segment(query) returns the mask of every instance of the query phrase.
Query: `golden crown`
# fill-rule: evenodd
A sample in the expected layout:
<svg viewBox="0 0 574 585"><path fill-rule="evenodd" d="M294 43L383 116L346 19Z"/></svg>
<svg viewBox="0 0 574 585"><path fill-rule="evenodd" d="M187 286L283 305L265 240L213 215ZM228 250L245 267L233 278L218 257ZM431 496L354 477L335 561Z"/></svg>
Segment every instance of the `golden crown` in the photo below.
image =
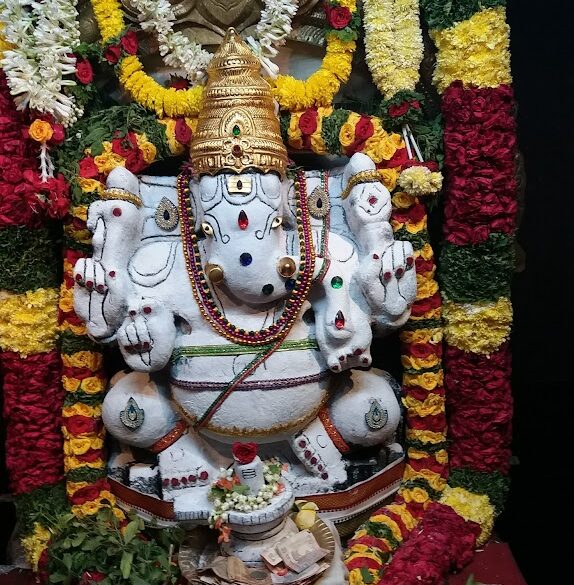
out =
<svg viewBox="0 0 574 585"><path fill-rule="evenodd" d="M200 174L214 174L223 170L240 173L249 168L257 169L265 173L273 171L284 177L287 163L287 153L281 137L279 120L276 114L270 86L261 76L259 60L233 28L229 28L221 44L208 67L208 79L204 93L204 101L198 119L198 125L190 146L190 156L196 172Z"/></svg>

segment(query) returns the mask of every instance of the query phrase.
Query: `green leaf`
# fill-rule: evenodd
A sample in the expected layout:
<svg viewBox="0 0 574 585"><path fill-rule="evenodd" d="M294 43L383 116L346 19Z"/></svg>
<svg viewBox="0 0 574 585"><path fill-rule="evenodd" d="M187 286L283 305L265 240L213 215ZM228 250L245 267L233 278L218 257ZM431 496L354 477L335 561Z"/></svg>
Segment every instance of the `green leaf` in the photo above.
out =
<svg viewBox="0 0 574 585"><path fill-rule="evenodd" d="M367 568L363 567L360 569L361 573L361 577L363 581L366 585L368 585L374 582L374 578L372 574L369 572Z"/></svg>
<svg viewBox="0 0 574 585"><path fill-rule="evenodd" d="M123 537L126 544L131 542L138 532L139 528L139 522L136 520L131 520L128 524L125 529Z"/></svg>
<svg viewBox="0 0 574 585"><path fill-rule="evenodd" d="M86 538L87 534L85 533L78 533L76 536L71 539L71 545L74 547L78 547L83 543Z"/></svg>
<svg viewBox="0 0 574 585"><path fill-rule="evenodd" d="M145 580L138 576L134 574L132 574L130 579L133 585L149 585L148 581Z"/></svg>
<svg viewBox="0 0 574 585"><path fill-rule="evenodd" d="M241 484L239 484L233 486L232 491L240 494L245 495L249 493L250 491L249 486Z"/></svg>
<svg viewBox="0 0 574 585"><path fill-rule="evenodd" d="M133 558L133 552L124 551L121 558L120 564L120 568L123 578L125 579L129 578L132 566Z"/></svg>
<svg viewBox="0 0 574 585"><path fill-rule="evenodd" d="M65 581L66 577L66 576L60 573L51 573L49 577L49 581L52 583L59 583Z"/></svg>
<svg viewBox="0 0 574 585"><path fill-rule="evenodd" d="M69 553L65 553L63 556L62 562L68 570L70 570L72 566L72 555Z"/></svg>

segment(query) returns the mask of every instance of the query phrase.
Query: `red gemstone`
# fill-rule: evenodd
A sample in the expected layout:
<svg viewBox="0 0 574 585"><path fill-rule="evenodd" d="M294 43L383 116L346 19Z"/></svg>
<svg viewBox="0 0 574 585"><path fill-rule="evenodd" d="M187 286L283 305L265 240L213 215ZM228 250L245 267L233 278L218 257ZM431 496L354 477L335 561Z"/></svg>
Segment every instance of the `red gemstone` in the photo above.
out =
<svg viewBox="0 0 574 585"><path fill-rule="evenodd" d="M119 208L114 208L112 212L114 216L118 217L122 215L122 210Z"/></svg>
<svg viewBox="0 0 574 585"><path fill-rule="evenodd" d="M199 479L203 481L207 480L209 476L208 472L206 471L202 471L199 476Z"/></svg>
<svg viewBox="0 0 574 585"><path fill-rule="evenodd" d="M310 463L314 465L317 463L317 459L316 457L312 457L310 460Z"/></svg>
<svg viewBox="0 0 574 585"><path fill-rule="evenodd" d="M306 447L306 441L302 440L300 442L299 440L299 444L298 442L300 448L302 448Z"/></svg>
<svg viewBox="0 0 574 585"><path fill-rule="evenodd" d="M130 310L129 313L130 316L134 316L136 315L136 311L134 310Z"/></svg>
<svg viewBox="0 0 574 585"><path fill-rule="evenodd" d="M239 214L238 221L239 229L244 230L248 227L249 221L245 211L241 210Z"/></svg>
<svg viewBox="0 0 574 585"><path fill-rule="evenodd" d="M320 463L317 467L318 470L321 471L323 470L323 465L321 464Z"/></svg>
<svg viewBox="0 0 574 585"><path fill-rule="evenodd" d="M152 312L152 308L148 306L146 306L143 308L143 312L146 314L150 314Z"/></svg>
<svg viewBox="0 0 574 585"><path fill-rule="evenodd" d="M403 276L404 270L403 268L399 267L395 272L395 277L396 275L397 279L401 278Z"/></svg>
<svg viewBox="0 0 574 585"><path fill-rule="evenodd" d="M368 203L372 206L374 206L378 201L378 200L375 196L371 196L370 198L369 196Z"/></svg>
<svg viewBox="0 0 574 585"><path fill-rule="evenodd" d="M162 481L162 485L165 487L169 485L169 479L163 479Z"/></svg>
<svg viewBox="0 0 574 585"><path fill-rule="evenodd" d="M327 480L329 476L328 477L328 473L324 472L326 473L322 473L321 478L321 479L326 480Z"/></svg>
<svg viewBox="0 0 574 585"><path fill-rule="evenodd" d="M345 319L343 313L340 311L338 311L335 318L335 324L336 328L340 330L344 328L345 324Z"/></svg>
<svg viewBox="0 0 574 585"><path fill-rule="evenodd" d="M388 281L389 280L392 278L392 273L390 271L386 271L383 275L384 280Z"/></svg>
<svg viewBox="0 0 574 585"><path fill-rule="evenodd" d="M98 292L103 293L105 289L104 285L100 284L96 286L96 288Z"/></svg>
<svg viewBox="0 0 574 585"><path fill-rule="evenodd" d="M79 282L82 280L82 275L80 274L76 274L75 279L78 283Z"/></svg>
<svg viewBox="0 0 574 585"><path fill-rule="evenodd" d="M88 280L85 284L88 289L94 288L93 287L94 282L93 284L93 282Z"/></svg>
<svg viewBox="0 0 574 585"><path fill-rule="evenodd" d="M369 359L365 357L366 358L362 358L362 362L365 364L368 364L369 363Z"/></svg>
<svg viewBox="0 0 574 585"><path fill-rule="evenodd" d="M307 459L309 459L311 456L311 452L310 450L306 450L304 453L304 457Z"/></svg>
<svg viewBox="0 0 574 585"><path fill-rule="evenodd" d="M193 483L196 482L197 479L195 475L189 475L188 477L189 481Z"/></svg>
<svg viewBox="0 0 574 585"><path fill-rule="evenodd" d="M232 151L233 155L237 157L241 156L242 152L241 146L237 145L237 144L233 146Z"/></svg>
<svg viewBox="0 0 574 585"><path fill-rule="evenodd" d="M183 484L187 484L188 483L188 479L187 477L183 477L182 476L181 481Z"/></svg>
<svg viewBox="0 0 574 585"><path fill-rule="evenodd" d="M175 487L179 486L180 481L176 478L172 478L171 481L171 485Z"/></svg>
<svg viewBox="0 0 574 585"><path fill-rule="evenodd" d="M378 260L380 258L378 254L373 254L373 259Z"/></svg>
<svg viewBox="0 0 574 585"><path fill-rule="evenodd" d="M364 349L358 348L353 352L353 355L358 356L362 354Z"/></svg>
<svg viewBox="0 0 574 585"><path fill-rule="evenodd" d="M116 274L117 273L113 270L109 271L109 276L112 278L114 278Z"/></svg>
<svg viewBox="0 0 574 585"><path fill-rule="evenodd" d="M406 260L406 262L408 266L412 266L414 262L414 258L412 257L408 257Z"/></svg>

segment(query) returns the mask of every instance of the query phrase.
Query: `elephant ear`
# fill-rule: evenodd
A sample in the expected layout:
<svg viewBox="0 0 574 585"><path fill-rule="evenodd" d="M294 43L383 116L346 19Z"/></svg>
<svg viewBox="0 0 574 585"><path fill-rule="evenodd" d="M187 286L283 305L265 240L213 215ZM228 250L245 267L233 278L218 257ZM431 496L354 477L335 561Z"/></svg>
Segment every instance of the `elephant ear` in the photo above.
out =
<svg viewBox="0 0 574 585"><path fill-rule="evenodd" d="M140 182L137 176L127 169L121 166L118 166L109 173L106 183L107 189L116 188L123 189L137 196L140 196Z"/></svg>
<svg viewBox="0 0 574 585"><path fill-rule="evenodd" d="M375 170L376 168L375 164L370 157L362 153L355 153L350 159L344 169L343 180L343 185L346 186L350 178L360 172L365 171Z"/></svg>

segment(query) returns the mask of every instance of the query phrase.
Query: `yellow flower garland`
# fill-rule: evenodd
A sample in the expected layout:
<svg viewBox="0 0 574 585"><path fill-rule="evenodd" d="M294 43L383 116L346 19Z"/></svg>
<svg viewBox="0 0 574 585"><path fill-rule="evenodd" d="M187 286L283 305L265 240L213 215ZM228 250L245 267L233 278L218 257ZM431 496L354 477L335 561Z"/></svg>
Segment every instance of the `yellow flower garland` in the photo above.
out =
<svg viewBox="0 0 574 585"><path fill-rule="evenodd" d="M274 83L273 94L282 109L293 112L307 109L314 106L330 106L335 95L339 90L341 84L346 82L350 76L352 59L356 48L356 41L343 41L333 34L326 34L326 53L320 68L306 80L298 80L291 76L282 75L278 76Z"/></svg>
<svg viewBox="0 0 574 585"><path fill-rule="evenodd" d="M58 300L58 289L40 289L20 294L12 294L0 300L0 348L4 351L14 351L25 357L32 354L48 352L55 348L57 334Z"/></svg>
<svg viewBox="0 0 574 585"><path fill-rule="evenodd" d="M121 59L118 65L120 82L135 101L147 109L156 113L157 117L176 117L181 116L192 117L198 114L204 89L198 86L185 90L179 90L163 87L150 76L143 71L143 65L137 56L131 55ZM93 11L104 43L118 37L124 30L125 24L120 2L116 0L91 0Z"/></svg>
<svg viewBox="0 0 574 585"><path fill-rule="evenodd" d="M434 82L441 93L453 82L457 80L479 87L497 87L502 84L511 83L509 40L509 27L506 21L504 6L479 11L470 18L447 29L438 31L431 31L431 35L437 47L437 62L434 74Z"/></svg>
<svg viewBox="0 0 574 585"><path fill-rule="evenodd" d="M445 338L448 343L464 351L480 354L492 354L510 335L512 319L512 303L507 297L500 297L495 303L487 302L471 304L459 304L446 300L443 306L443 311L445 322Z"/></svg>

